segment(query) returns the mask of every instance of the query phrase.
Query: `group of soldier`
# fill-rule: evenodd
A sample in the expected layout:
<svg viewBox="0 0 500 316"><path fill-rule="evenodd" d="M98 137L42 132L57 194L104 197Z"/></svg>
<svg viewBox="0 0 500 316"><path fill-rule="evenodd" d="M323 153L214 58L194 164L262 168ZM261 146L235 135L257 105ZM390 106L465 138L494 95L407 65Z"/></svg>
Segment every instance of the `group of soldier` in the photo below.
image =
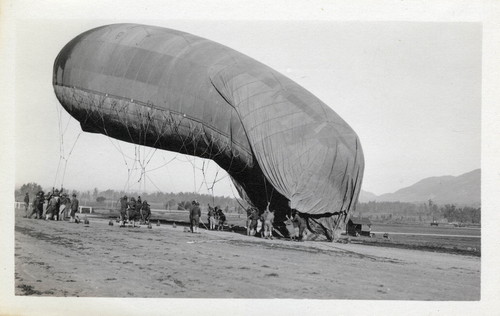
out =
<svg viewBox="0 0 500 316"><path fill-rule="evenodd" d="M258 208L251 208L247 209L247 235L253 236L258 232L264 239L273 239L274 211L269 209L269 202L268 205L264 212L260 214ZM292 210L290 214L286 216L287 220L285 222L288 233L291 239L294 240L302 241L305 235L306 229L306 222L305 218L301 216L297 210Z"/></svg>
<svg viewBox="0 0 500 316"><path fill-rule="evenodd" d="M32 210L30 214L28 214L29 208L29 195L27 192L24 199L26 213L25 217L30 218L34 216L37 219L62 221L66 220L69 214L70 223L76 221L75 215L79 207L79 203L75 193L72 194L72 198L70 200L68 193L64 192L62 188L60 189L62 190L54 189L46 195L43 191L38 191L32 205ZM47 206L44 215L44 204L47 200Z"/></svg>
<svg viewBox="0 0 500 316"><path fill-rule="evenodd" d="M149 224L151 213L150 205L148 204L146 200L142 201L140 196L138 196L137 200L132 196L129 201L128 196L124 195L120 200L120 226L124 226L126 222L131 222L135 223L137 221L147 224Z"/></svg>
<svg viewBox="0 0 500 316"><path fill-rule="evenodd" d="M275 216L273 210L270 210L270 202L267 206L262 215L257 208L251 207L247 209L247 235L255 236L259 232L260 236L266 239L273 239L274 223ZM292 210L290 214L286 216L287 219L285 223L289 234L292 240L302 241L306 232L306 222L305 218L301 216L297 210ZM209 230L222 229L223 225L226 221L226 217L219 206L212 207L208 203L208 214ZM189 213L190 232L198 233L198 228L200 223L201 213L198 201L193 201Z"/></svg>
<svg viewBox="0 0 500 316"><path fill-rule="evenodd" d="M222 230L223 226L226 221L226 217L221 208L218 206L213 207L208 204L208 216L209 230L216 230L214 229Z"/></svg>
<svg viewBox="0 0 500 316"><path fill-rule="evenodd" d="M29 196L27 192L24 199L26 211L26 217L31 219L34 215L36 219L63 221L69 216L70 223L77 221L76 213L79 207L79 202L74 193L70 199L67 193L62 190L54 189L46 195L41 190L37 193L33 204L31 213L28 216L29 202ZM151 213L150 206L146 200L142 201L140 196L136 199L131 196L130 201L126 195L120 198L120 226L124 226L127 221L130 222L140 221L142 223L149 224ZM258 232L264 239L273 239L273 234L274 212L269 209L269 202L264 212L260 214L258 208L251 208L247 209L247 235L253 236ZM292 210L291 216L287 216L286 226L290 236L296 240L302 240L306 229L306 221L296 210ZM221 229L226 221L226 217L219 206L214 207L208 206L208 214L209 230ZM199 233L198 229L200 224L201 212L198 201L194 200L191 204L189 211L189 217L190 229L192 233ZM47 206L45 212L43 211L45 201L47 201Z"/></svg>
<svg viewBox="0 0 500 316"><path fill-rule="evenodd" d="M207 213L209 227L205 227L209 230L216 230L214 229L222 230L223 226L226 221L226 217L222 210L219 206L213 207L208 204L208 215ZM199 201L193 200L189 209L189 215L190 231L193 233L199 233L199 226L201 218L201 211Z"/></svg>
<svg viewBox="0 0 500 316"><path fill-rule="evenodd" d="M263 213L259 215L259 212L257 208L251 208L247 209L247 235L255 236L255 234L260 232L261 236L266 239L273 239L273 235L274 211L269 209L270 202Z"/></svg>

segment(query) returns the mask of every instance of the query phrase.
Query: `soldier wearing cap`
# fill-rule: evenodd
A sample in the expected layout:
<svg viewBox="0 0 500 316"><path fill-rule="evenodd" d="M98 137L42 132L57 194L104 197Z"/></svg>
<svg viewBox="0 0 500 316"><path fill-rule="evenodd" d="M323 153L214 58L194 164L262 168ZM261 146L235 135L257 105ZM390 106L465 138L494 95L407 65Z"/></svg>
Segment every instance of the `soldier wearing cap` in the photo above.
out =
<svg viewBox="0 0 500 316"><path fill-rule="evenodd" d="M53 193L49 195L48 200L48 206L46 212L46 220L57 220L58 212L58 208L60 199L59 194L59 190L56 189Z"/></svg>
<svg viewBox="0 0 500 316"><path fill-rule="evenodd" d="M151 211L150 206L145 199L142 204L141 212L142 218L142 219L145 223L149 223L149 222L151 215Z"/></svg>
<svg viewBox="0 0 500 316"><path fill-rule="evenodd" d="M59 220L61 221L65 220L65 218L67 215L67 209L71 201L67 193L62 193L61 200L60 198L59 215Z"/></svg>
<svg viewBox="0 0 500 316"><path fill-rule="evenodd" d="M190 218L191 232L194 233L198 233L199 225L199 220L201 216L201 211L199 207L199 203L195 200L192 202L192 206L190 209Z"/></svg>
<svg viewBox="0 0 500 316"><path fill-rule="evenodd" d="M305 232L307 225L306 219L304 217L300 216L299 212L295 209L292 209L292 222L294 226L295 230L295 236L299 241L303 241L303 240L305 236Z"/></svg>
<svg viewBox="0 0 500 316"><path fill-rule="evenodd" d="M72 196L70 208L70 222L75 222L75 215L78 210L79 206L79 202L77 198L75 193L73 193Z"/></svg>
<svg viewBox="0 0 500 316"><path fill-rule="evenodd" d="M35 199L33 203L32 209L32 213L27 217L30 218L34 215L35 215L35 218L39 219L41 218L41 214L39 211L40 203L41 205L42 211L43 213L43 192L40 191L36 194Z"/></svg>
<svg viewBox="0 0 500 316"><path fill-rule="evenodd" d="M25 208L25 216L23 217L28 217L28 215L29 201L30 201L28 192L27 191L24 198Z"/></svg>
<svg viewBox="0 0 500 316"><path fill-rule="evenodd" d="M142 209L143 205L141 199L141 197L139 196L136 202L135 207L135 215L141 219L139 220L143 220L143 214Z"/></svg>
<svg viewBox="0 0 500 316"><path fill-rule="evenodd" d="M128 203L128 207L126 212L127 214L127 219L130 221L132 217L135 217L136 201L134 197L131 197L129 202Z"/></svg>
<svg viewBox="0 0 500 316"><path fill-rule="evenodd" d="M120 220L122 223L120 224L123 224L127 218L126 219L127 214L126 214L128 203L128 198L125 194L120 200Z"/></svg>
<svg viewBox="0 0 500 316"><path fill-rule="evenodd" d="M44 192L42 191L38 191L39 199L37 206L37 218L41 220L43 219L43 211L45 199Z"/></svg>

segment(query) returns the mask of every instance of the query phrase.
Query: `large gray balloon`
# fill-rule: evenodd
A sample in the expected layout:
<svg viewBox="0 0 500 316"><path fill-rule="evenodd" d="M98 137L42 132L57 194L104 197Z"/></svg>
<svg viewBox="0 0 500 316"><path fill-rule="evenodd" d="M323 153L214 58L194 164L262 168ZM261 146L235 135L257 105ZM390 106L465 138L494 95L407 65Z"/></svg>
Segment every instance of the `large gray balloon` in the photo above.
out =
<svg viewBox="0 0 500 316"><path fill-rule="evenodd" d="M261 210L265 208L269 199L279 221L292 209L298 210L307 220L309 228L313 233L332 239L334 230L343 228L347 215L354 209L360 190L364 166L364 159L358 137L348 124L329 107L301 86L274 70L251 58L218 43L183 32L159 27L131 24L116 24L96 28L79 35L65 46L56 58L53 73L53 85L57 97L65 109L80 122L84 131L100 133L128 142L212 159L229 173L243 198Z"/></svg>

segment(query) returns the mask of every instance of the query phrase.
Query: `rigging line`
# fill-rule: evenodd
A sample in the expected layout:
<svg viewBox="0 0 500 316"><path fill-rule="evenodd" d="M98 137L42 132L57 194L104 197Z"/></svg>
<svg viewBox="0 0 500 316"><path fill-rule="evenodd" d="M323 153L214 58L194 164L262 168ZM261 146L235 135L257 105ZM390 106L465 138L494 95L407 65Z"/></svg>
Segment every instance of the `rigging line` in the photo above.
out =
<svg viewBox="0 0 500 316"><path fill-rule="evenodd" d="M156 153L157 149L156 147L153 151L153 153L149 159L146 164L146 167L150 162L152 158L153 158L155 153Z"/></svg>
<svg viewBox="0 0 500 316"><path fill-rule="evenodd" d="M203 160L202 171L201 169L203 176L204 180L203 180L202 184L201 184L199 189L201 189L201 187L204 183L206 187L209 192L211 191L213 197L213 185L210 189L208 186L208 182L206 181L205 166L205 160Z"/></svg>
<svg viewBox="0 0 500 316"><path fill-rule="evenodd" d="M71 116L69 119L68 117L68 121L64 130L63 134L65 134L66 133L68 128L71 121Z"/></svg>
<svg viewBox="0 0 500 316"><path fill-rule="evenodd" d="M128 134L130 138L131 143L134 143L133 138L128 127L128 126L126 123L128 122L121 119L120 113L121 111L126 112L122 110L125 107L124 105L120 111L119 111L115 107L116 116L119 120L123 127L124 126L125 126ZM124 114L128 117L127 113Z"/></svg>
<svg viewBox="0 0 500 316"><path fill-rule="evenodd" d="M263 174L264 182L265 189L266 195L266 199L267 203L271 203L270 202L267 192L267 186L265 177Z"/></svg>
<svg viewBox="0 0 500 316"><path fill-rule="evenodd" d="M168 121L168 119L166 119L163 123L163 124L160 129L157 128L158 133L156 134L158 135L152 147L154 147L156 150L156 145L162 136L163 136L165 127L169 124Z"/></svg>
<svg viewBox="0 0 500 316"><path fill-rule="evenodd" d="M56 173L53 184L53 187L55 187L56 181L58 176L60 164L61 164L61 155L59 161L59 163L58 164Z"/></svg>
<svg viewBox="0 0 500 316"><path fill-rule="evenodd" d="M245 206L242 205L239 200L235 195L232 187L233 186L231 182L230 184L230 187L233 194L233 197L237 202L244 210L246 209Z"/></svg>
<svg viewBox="0 0 500 316"><path fill-rule="evenodd" d="M61 183L61 187L65 186L64 185L64 182L66 170L67 165L68 161L69 160L65 160L65 162L63 170L62 178Z"/></svg>
<svg viewBox="0 0 500 316"><path fill-rule="evenodd" d="M59 141L60 149L60 155L64 156L64 135L62 131L62 109L59 107L57 107L56 112L57 110L58 118L58 125L59 133L60 139L59 137L60 143Z"/></svg>
<svg viewBox="0 0 500 316"><path fill-rule="evenodd" d="M218 174L221 169L218 169L216 175L214 179L214 181L212 185L212 187L217 183L224 179L228 177L229 176L226 172L226 175L225 175L219 179L217 179Z"/></svg>
<svg viewBox="0 0 500 316"><path fill-rule="evenodd" d="M65 161L63 172L62 174L61 187L63 186L66 172L67 164L71 155L82 132L80 132L77 137L73 144L72 149L71 147L69 154L68 152L68 156L64 159Z"/></svg>
<svg viewBox="0 0 500 316"><path fill-rule="evenodd" d="M103 126L103 128L107 137L106 137L117 151L121 154L124 161L126 167L128 168L128 164L126 158L132 159L131 158L124 154L123 151L119 145L118 141L116 146L115 144L114 144L111 137L109 135L105 126ZM117 146L118 144L118 148Z"/></svg>
<svg viewBox="0 0 500 316"><path fill-rule="evenodd" d="M196 191L196 169L194 157L193 156L193 161L192 166L193 170L193 174L194 188L196 194L199 191Z"/></svg>
<svg viewBox="0 0 500 316"><path fill-rule="evenodd" d="M64 153L63 140L63 136L61 133L62 129L61 122L61 109L56 105L56 110L58 117L59 138L60 139L59 146L60 153L59 154L59 160L56 173L55 176L53 186L54 187L57 181L57 179L59 174L61 163L61 159L62 161Z"/></svg>
<svg viewBox="0 0 500 316"><path fill-rule="evenodd" d="M127 169L128 175L127 174L127 179L125 184L124 189L125 192L129 192L129 188L130 172L131 172L130 169Z"/></svg>
<svg viewBox="0 0 500 316"><path fill-rule="evenodd" d="M153 187L154 185L156 189L157 187L157 190L161 192L162 191L151 179L148 175L146 175L147 179L153 184Z"/></svg>
<svg viewBox="0 0 500 316"><path fill-rule="evenodd" d="M126 166L127 164L127 162L125 158L132 160L133 158L125 154L121 148L120 146L119 148L119 142L118 144L117 142L118 146L113 143L111 138L110 137L106 137L117 151L121 154L123 159L124 159Z"/></svg>
<svg viewBox="0 0 500 316"><path fill-rule="evenodd" d="M68 156L67 158L68 160L71 155L75 147L78 140L82 133L82 131L80 131L74 143L73 144L72 149L71 147L69 154L68 152Z"/></svg>
<svg viewBox="0 0 500 316"><path fill-rule="evenodd" d="M146 170L149 172L157 170L162 168L167 165L171 162L176 159L175 157L171 159L171 160L164 164L158 167L152 169Z"/></svg>
<svg viewBox="0 0 500 316"><path fill-rule="evenodd" d="M144 131L144 146L146 146L147 140L147 132L148 134L151 119L149 115L149 112L146 112L147 116L147 123L146 127ZM145 147L143 152L144 156L144 161L145 161L147 156L145 152L146 151ZM149 153L148 154L149 156Z"/></svg>
<svg viewBox="0 0 500 316"><path fill-rule="evenodd" d="M146 131L144 140L146 144L146 137L151 125L157 131L156 135L157 135L156 139L151 147L155 148L154 149L151 154L151 150L147 153L144 159L147 160L149 155L151 155L151 159L149 157L148 164L156 152L157 148L156 149L156 145L160 139L163 135L163 131L167 125L168 124L168 120L164 120L162 125L160 129L156 126L154 118L156 114L157 110L155 109L154 108L154 113L152 117L151 116L148 111L147 113L148 119L148 124L146 127Z"/></svg>
<svg viewBox="0 0 500 316"><path fill-rule="evenodd" d="M216 181L214 181L214 184L219 182L228 177L229 176L227 173L226 175Z"/></svg>

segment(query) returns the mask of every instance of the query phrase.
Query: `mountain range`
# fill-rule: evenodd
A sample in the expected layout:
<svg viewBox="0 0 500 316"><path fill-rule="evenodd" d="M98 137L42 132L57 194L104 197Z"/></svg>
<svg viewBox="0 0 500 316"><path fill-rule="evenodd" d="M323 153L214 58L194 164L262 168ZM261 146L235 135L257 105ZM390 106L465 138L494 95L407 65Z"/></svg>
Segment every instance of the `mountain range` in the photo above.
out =
<svg viewBox="0 0 500 316"><path fill-rule="evenodd" d="M415 203L427 202L430 198L435 204L451 204L460 205L477 206L481 204L481 169L477 169L470 172L457 176L443 176L426 178L410 186L401 189L395 192L383 194L379 196L367 191L361 190L359 202L364 202L375 201L379 202L386 201L395 201Z"/></svg>

